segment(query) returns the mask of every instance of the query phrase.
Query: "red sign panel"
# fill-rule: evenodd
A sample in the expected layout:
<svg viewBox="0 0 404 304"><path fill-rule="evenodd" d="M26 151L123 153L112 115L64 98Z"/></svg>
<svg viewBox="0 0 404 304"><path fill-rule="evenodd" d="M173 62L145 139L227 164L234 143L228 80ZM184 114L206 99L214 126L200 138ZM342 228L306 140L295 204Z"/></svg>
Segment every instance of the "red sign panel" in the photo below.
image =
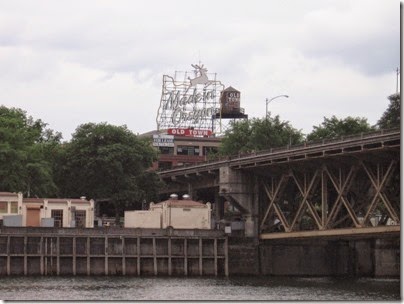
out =
<svg viewBox="0 0 404 304"><path fill-rule="evenodd" d="M195 129L173 128L171 128L167 130L167 134L172 135L188 136L197 137L204 136L208 136L212 135L212 131L211 130Z"/></svg>

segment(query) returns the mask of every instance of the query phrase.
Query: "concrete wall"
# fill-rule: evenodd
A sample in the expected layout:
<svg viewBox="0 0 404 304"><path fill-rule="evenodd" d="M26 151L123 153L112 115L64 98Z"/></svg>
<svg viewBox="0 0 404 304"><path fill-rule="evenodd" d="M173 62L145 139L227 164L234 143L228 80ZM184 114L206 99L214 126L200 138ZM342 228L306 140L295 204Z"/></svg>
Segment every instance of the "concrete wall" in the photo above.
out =
<svg viewBox="0 0 404 304"><path fill-rule="evenodd" d="M183 206L171 206L167 203L164 203L156 205L152 203L150 205L150 210L146 211L125 211L125 227L129 227L133 228L137 227L142 228L160 228L164 229L171 226L176 229L211 229L211 204L207 203L206 205L200 204L202 206L187 206L186 204Z"/></svg>
<svg viewBox="0 0 404 304"><path fill-rule="evenodd" d="M380 239L375 241L374 248L374 258L375 272L375 276L381 277L388 276L396 276L396 277L400 275L400 241L399 237L394 239Z"/></svg>
<svg viewBox="0 0 404 304"><path fill-rule="evenodd" d="M229 237L228 245L229 253L229 275L260 275L259 251L259 247L257 243L253 238L235 237Z"/></svg>
<svg viewBox="0 0 404 304"><path fill-rule="evenodd" d="M161 213L157 211L125 211L124 214L124 227L127 228L161 228Z"/></svg>
<svg viewBox="0 0 404 304"><path fill-rule="evenodd" d="M0 230L0 276L11 275L164 275L198 275L228 275L227 238L214 231L206 231L202 234L195 231L172 231L170 236L163 236L161 233L167 230L160 230L160 235L154 236L152 229L74 229L37 228L27 229L12 227Z"/></svg>
<svg viewBox="0 0 404 304"><path fill-rule="evenodd" d="M173 207L167 208L163 220L163 228L171 226L177 229L211 229L210 216L211 210L209 205L209 208L199 208Z"/></svg>
<svg viewBox="0 0 404 304"><path fill-rule="evenodd" d="M344 244L341 246L336 242L320 240L312 240L308 241L295 241L273 242L266 242L260 246L260 251L261 269L263 274L270 275L302 275L317 276L340 275L347 273L349 268L349 259L345 259L349 253L349 247Z"/></svg>
<svg viewBox="0 0 404 304"><path fill-rule="evenodd" d="M384 277L400 277L400 242L399 238L392 238L390 239L324 240L317 239L307 240L275 240L262 242L260 246L260 272L265 275L330 276Z"/></svg>
<svg viewBox="0 0 404 304"><path fill-rule="evenodd" d="M229 237L229 275L257 275L280 276L337 276L360 277L400 277L400 241L399 237L376 239L336 240L328 239L290 239L261 241L259 245L253 238L241 238Z"/></svg>

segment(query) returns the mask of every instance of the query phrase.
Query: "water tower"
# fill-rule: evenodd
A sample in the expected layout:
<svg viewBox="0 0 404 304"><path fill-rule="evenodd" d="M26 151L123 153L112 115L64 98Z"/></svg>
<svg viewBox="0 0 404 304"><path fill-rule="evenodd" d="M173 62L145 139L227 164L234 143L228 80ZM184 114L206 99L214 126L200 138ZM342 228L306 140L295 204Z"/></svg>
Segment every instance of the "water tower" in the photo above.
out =
<svg viewBox="0 0 404 304"><path fill-rule="evenodd" d="M230 86L221 92L220 103L220 107L219 111L213 117L213 119L220 119L220 124L222 127L222 120L224 119L228 120L233 118L233 121L240 119L248 119L248 115L244 114L244 108L240 108L240 93L241 92Z"/></svg>

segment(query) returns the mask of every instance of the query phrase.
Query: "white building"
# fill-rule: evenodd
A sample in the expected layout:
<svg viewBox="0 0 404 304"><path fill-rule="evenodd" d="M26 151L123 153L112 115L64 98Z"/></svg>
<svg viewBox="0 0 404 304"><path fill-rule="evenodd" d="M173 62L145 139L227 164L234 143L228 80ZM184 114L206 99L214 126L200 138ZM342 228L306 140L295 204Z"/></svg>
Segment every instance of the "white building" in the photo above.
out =
<svg viewBox="0 0 404 304"><path fill-rule="evenodd" d="M124 224L126 228L163 228L172 227L176 229L211 229L211 204L209 203L204 204L191 200L188 195L184 195L182 200L178 200L178 195L171 195L170 199L156 204L150 202L150 209L147 211L125 211L125 219Z"/></svg>
<svg viewBox="0 0 404 304"><path fill-rule="evenodd" d="M23 222L24 226L48 226L45 220L53 218L53 227L75 227L90 228L94 227L94 200L88 200L84 197L80 199L70 199L40 198L41 199L34 198L27 198L23 199Z"/></svg>
<svg viewBox="0 0 404 304"><path fill-rule="evenodd" d="M4 223L8 220L13 223L13 226L38 227L42 226L53 227L75 227L92 228L94 225L94 200L88 200L84 197L77 199L63 198L65 199L47 198L23 198L21 193L0 192L0 219Z"/></svg>
<svg viewBox="0 0 404 304"><path fill-rule="evenodd" d="M11 216L21 215L22 213L22 199L23 201L22 193L0 192L0 220L4 221L4 217Z"/></svg>

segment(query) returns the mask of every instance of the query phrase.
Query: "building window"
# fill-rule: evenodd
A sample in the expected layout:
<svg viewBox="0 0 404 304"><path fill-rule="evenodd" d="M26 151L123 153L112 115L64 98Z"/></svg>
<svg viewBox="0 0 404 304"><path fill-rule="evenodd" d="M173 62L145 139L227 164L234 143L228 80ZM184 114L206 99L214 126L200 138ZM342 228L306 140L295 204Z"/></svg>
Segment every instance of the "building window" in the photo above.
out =
<svg viewBox="0 0 404 304"><path fill-rule="evenodd" d="M54 220L54 227L63 227L63 210L55 209L53 210L51 210L51 216Z"/></svg>
<svg viewBox="0 0 404 304"><path fill-rule="evenodd" d="M7 206L7 202L0 202L0 214L3 213L8 213Z"/></svg>
<svg viewBox="0 0 404 304"><path fill-rule="evenodd" d="M85 227L86 217L86 211L84 210L76 210L75 213L75 221L76 227L83 228Z"/></svg>
<svg viewBox="0 0 404 304"><path fill-rule="evenodd" d="M18 212L18 203L16 202L11 202L11 208L10 213L15 214L19 213Z"/></svg>
<svg viewBox="0 0 404 304"><path fill-rule="evenodd" d="M178 146L177 149L177 155L199 155L199 147L197 146Z"/></svg>
<svg viewBox="0 0 404 304"><path fill-rule="evenodd" d="M159 147L160 153L166 155L173 155L174 153L174 147Z"/></svg>

